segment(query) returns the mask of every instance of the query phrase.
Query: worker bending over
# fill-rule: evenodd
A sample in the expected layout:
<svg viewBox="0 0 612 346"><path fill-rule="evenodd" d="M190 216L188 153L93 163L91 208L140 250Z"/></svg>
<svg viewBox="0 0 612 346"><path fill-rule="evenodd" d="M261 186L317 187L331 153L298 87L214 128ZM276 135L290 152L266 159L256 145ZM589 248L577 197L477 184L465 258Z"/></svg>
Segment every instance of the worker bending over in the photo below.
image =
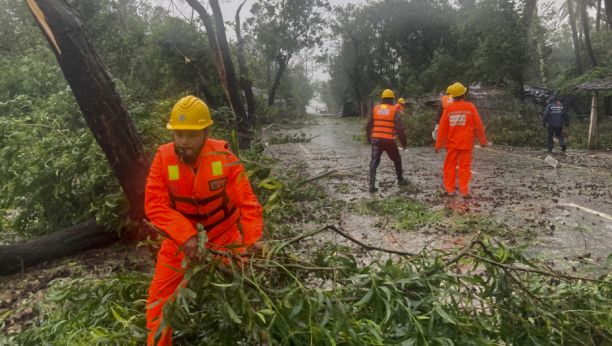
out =
<svg viewBox="0 0 612 346"><path fill-rule="evenodd" d="M373 115L366 126L368 142L372 144L372 154L370 166L369 192L377 192L378 190L375 186L377 166L379 166L382 153L387 152L388 156L394 163L399 185L408 185L408 179L403 176L401 155L400 154L395 139L397 135L405 151L407 144L406 136L404 130L404 125L394 105L394 95L392 91L388 89L382 93L382 104L377 106L373 110Z"/></svg>
<svg viewBox="0 0 612 346"><path fill-rule="evenodd" d="M398 103L396 105L396 111L398 111L403 112L405 109L405 100L403 98L399 98L398 101Z"/></svg>
<svg viewBox="0 0 612 346"><path fill-rule="evenodd" d="M454 101L448 105L443 113L440 123L438 135L435 146L436 154L443 145L447 150L447 154L445 159L443 172L445 189L447 196L454 196L457 165L459 161L459 169L458 178L460 191L464 198L470 198L468 187L471 177L471 173L472 151L474 147L474 135L478 137L481 147L485 146L487 142L483 126L478 114L475 106L471 103L463 100L466 88L458 82L448 88L448 90Z"/></svg>
<svg viewBox="0 0 612 346"><path fill-rule="evenodd" d="M557 137L562 151L566 151L566 146L562 132L564 123L569 128L569 119L566 108L558 101L557 97L553 95L553 96L549 98L547 107L545 108L543 116L543 127L548 126L547 140L548 142L548 152L551 153L554 145L553 135Z"/></svg>
<svg viewBox="0 0 612 346"><path fill-rule="evenodd" d="M206 231L210 247L225 250L223 247L233 243L249 245L250 252L263 249L263 243L258 241L261 236L263 224L262 211L240 164L228 165L239 160L229 150L226 142L209 138L211 121L209 109L202 100L192 96L186 96L173 107L167 129L173 130L174 141L159 147L146 182L145 211L152 223L173 238L164 240L158 255L157 263L147 302L147 313L148 345L154 345L154 337L162 317L162 307L172 295L185 276L173 269L182 270L181 263L184 257L192 258L198 255L197 232L195 226L201 223ZM158 346L172 345L172 332L169 326L162 333ZM242 225L244 239L238 229L238 219ZM240 252L245 249L236 249Z"/></svg>
<svg viewBox="0 0 612 346"><path fill-rule="evenodd" d="M436 124L434 130L432 134L433 139L436 140L437 138L437 133L438 131L441 118L444 111L448 106L450 104L453 102L453 98L451 97L449 92L450 86L449 86L446 91L446 95L442 96L441 103L438 108L438 110L436 116Z"/></svg>

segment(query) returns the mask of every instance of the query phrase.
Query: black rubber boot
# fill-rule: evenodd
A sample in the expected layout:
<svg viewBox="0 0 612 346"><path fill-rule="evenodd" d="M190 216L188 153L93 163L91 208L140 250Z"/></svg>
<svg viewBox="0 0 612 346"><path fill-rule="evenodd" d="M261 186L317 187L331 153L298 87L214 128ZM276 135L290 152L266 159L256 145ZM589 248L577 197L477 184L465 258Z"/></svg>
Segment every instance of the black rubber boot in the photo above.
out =
<svg viewBox="0 0 612 346"><path fill-rule="evenodd" d="M565 145L561 147L561 149L564 153L566 150L566 146Z"/></svg>
<svg viewBox="0 0 612 346"><path fill-rule="evenodd" d="M369 192L373 193L378 191L379 190L375 187L376 175L376 169L374 168L370 168L370 174L369 179L370 177L369 184Z"/></svg>
<svg viewBox="0 0 612 346"><path fill-rule="evenodd" d="M399 185L407 185L410 183L409 182L408 178L403 176L403 172L401 162L395 162L395 168Z"/></svg>

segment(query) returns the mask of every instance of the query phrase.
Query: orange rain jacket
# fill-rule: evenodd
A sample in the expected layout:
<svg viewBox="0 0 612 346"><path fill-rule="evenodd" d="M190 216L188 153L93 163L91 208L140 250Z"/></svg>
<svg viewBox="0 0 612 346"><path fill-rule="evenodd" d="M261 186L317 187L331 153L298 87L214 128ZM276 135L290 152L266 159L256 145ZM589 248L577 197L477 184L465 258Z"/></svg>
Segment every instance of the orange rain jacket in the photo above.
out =
<svg viewBox="0 0 612 346"><path fill-rule="evenodd" d="M474 136L478 137L480 143L484 146L487 142L482 122L479 117L475 106L471 103L463 100L454 100L453 103L448 104L447 108L445 109L441 119L435 147L438 151L443 145L447 148L466 150L472 150L474 147Z"/></svg>
<svg viewBox="0 0 612 346"><path fill-rule="evenodd" d="M239 160L229 152L227 142L208 139L197 161L200 165L195 168L180 161L174 151L174 142L160 147L151 167L146 186L145 212L153 224L167 233L180 245L197 233L195 226L201 222L206 230L210 244L226 245L235 241L248 245L254 243L261 237L263 225L262 210L245 175L240 176L244 170L241 164L226 165ZM244 240L235 226L239 218L243 228ZM175 243L167 240L162 245L176 247ZM226 152L215 155L208 155L216 152Z"/></svg>

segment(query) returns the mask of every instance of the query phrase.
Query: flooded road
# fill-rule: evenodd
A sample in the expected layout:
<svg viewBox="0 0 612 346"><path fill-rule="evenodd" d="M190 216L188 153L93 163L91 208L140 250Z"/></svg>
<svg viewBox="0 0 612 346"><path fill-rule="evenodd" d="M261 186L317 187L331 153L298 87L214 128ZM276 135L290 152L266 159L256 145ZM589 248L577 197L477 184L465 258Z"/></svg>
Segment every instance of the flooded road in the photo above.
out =
<svg viewBox="0 0 612 346"><path fill-rule="evenodd" d="M413 184L408 188L400 188L397 184L393 163L384 154L377 175L378 194L368 193L368 172L371 148L361 141L364 124L361 119L342 119L335 115L321 115L313 118L303 125L270 125L263 130L262 138L303 132L309 137L315 137L308 143L268 144L266 154L281 159L281 167L288 168L306 164L306 170L311 177L333 168L339 173L316 183L327 192L330 199L357 205L370 198L390 198L394 196L407 196L425 204L433 210L454 210L441 223L426 225L410 231L394 229L388 217L363 215L346 210L336 222L356 238L372 245L418 253L426 244L430 248L451 248L464 244L471 234L441 231L457 221L452 215L486 215L522 235L529 235L527 240L510 241L521 243L528 241L531 245L529 253L545 260L557 269L580 271L589 266L603 266L612 248L612 189L610 169L612 162L612 153L599 151L569 150L567 154L556 153L552 155L560 162L556 169L543 160L548 154L539 149L491 147L474 149L470 189L474 199L465 202L462 197L442 198L443 187L442 168L445 155L444 149L436 155L433 147L409 148L401 152L405 174ZM299 226L306 231L321 226L312 223Z"/></svg>

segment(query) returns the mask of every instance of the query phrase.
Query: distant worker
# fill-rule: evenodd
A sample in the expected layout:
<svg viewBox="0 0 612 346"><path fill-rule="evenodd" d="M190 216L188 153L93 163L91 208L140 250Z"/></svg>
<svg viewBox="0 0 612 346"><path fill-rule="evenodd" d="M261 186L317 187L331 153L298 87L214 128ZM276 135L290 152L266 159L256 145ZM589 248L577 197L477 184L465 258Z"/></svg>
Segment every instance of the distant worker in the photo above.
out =
<svg viewBox="0 0 612 346"><path fill-rule="evenodd" d="M446 91L446 95L442 96L441 102L438 108L438 111L436 117L436 123L433 133L432 131L432 136L434 140L436 140L440 122L443 112L448 106L450 104L453 102L453 98L450 95L449 90L450 86L449 86Z"/></svg>
<svg viewBox="0 0 612 346"><path fill-rule="evenodd" d="M468 188L471 176L472 151L474 147L474 135L478 137L481 147L485 146L487 141L482 123L477 112L476 108L472 103L464 101L464 96L466 89L461 83L455 83L447 89L453 98L453 102L448 104L443 113L440 123L438 135L435 146L436 154L443 145L447 150L443 171L445 190L447 196L454 196L455 185L456 183L457 164L459 163L459 169L458 176L460 192L467 199L471 198Z"/></svg>
<svg viewBox="0 0 612 346"><path fill-rule="evenodd" d="M392 91L388 89L382 93L382 104L377 106L373 110L373 115L370 119L366 127L368 140L372 145L372 153L370 166L369 187L369 192L377 192L378 190L375 186L377 166L379 166L381 157L383 152L387 152L388 156L394 163L399 185L408 185L408 179L403 176L401 155L400 154L395 139L397 135L405 151L407 147L407 142L403 123L400 116L397 116L396 106L393 105L394 101L394 95Z"/></svg>
<svg viewBox="0 0 612 346"><path fill-rule="evenodd" d="M398 103L396 105L396 111L401 111L402 113L405 109L405 100L403 98L399 98L398 101Z"/></svg>
<svg viewBox="0 0 612 346"><path fill-rule="evenodd" d="M170 298L184 277L181 264L184 257L193 258L199 256L196 225L201 223L206 231L209 247L225 250L224 246L234 243L249 245L249 250L257 252L263 248L263 242L259 241L263 228L262 209L252 191L241 164L227 165L238 160L229 150L226 142L209 138L211 121L209 109L202 100L192 96L186 96L173 107L167 129L173 130L173 142L160 146L151 166L145 189L145 212L153 224L165 232L172 238L163 241L160 249L147 303L147 327L149 331L147 345L152 345L162 317L163 306ZM168 326L161 334L158 346L172 345L172 330ZM237 227L239 219L242 228Z"/></svg>
<svg viewBox="0 0 612 346"><path fill-rule="evenodd" d="M544 111L542 124L544 128L548 125L547 142L548 140L548 152L551 153L554 145L553 135L557 137L562 151L566 152L566 146L562 132L563 126L570 127L569 120L566 108L558 100L554 95L548 99L548 104Z"/></svg>

